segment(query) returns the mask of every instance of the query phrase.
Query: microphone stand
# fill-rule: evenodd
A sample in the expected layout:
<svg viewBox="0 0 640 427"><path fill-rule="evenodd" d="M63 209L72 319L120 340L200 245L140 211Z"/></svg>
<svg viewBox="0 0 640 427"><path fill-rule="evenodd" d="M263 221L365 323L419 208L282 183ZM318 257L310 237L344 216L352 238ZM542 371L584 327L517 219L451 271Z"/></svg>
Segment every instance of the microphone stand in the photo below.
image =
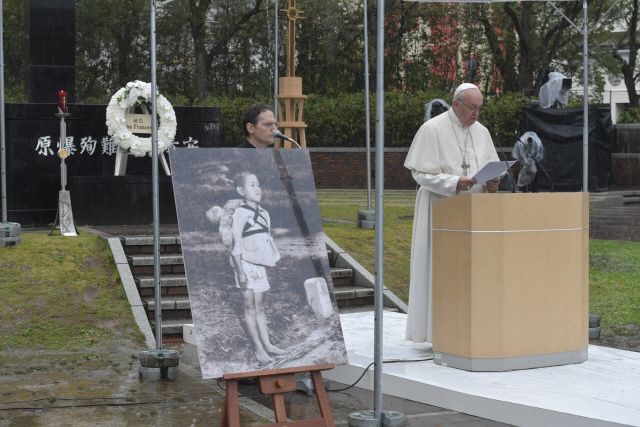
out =
<svg viewBox="0 0 640 427"><path fill-rule="evenodd" d="M503 155L505 162L507 165L507 170L512 179L512 188L511 192L516 194L516 183L515 178L511 170L503 148L501 144L499 138L499 136L496 132L496 139Z"/></svg>
<svg viewBox="0 0 640 427"><path fill-rule="evenodd" d="M522 144L531 156L534 161L535 164L542 170L549 180L551 185L551 193L555 192L554 191L553 181L551 179L549 175L546 171L536 159L528 148L526 143L522 142L522 141L519 137L518 141L522 143Z"/></svg>

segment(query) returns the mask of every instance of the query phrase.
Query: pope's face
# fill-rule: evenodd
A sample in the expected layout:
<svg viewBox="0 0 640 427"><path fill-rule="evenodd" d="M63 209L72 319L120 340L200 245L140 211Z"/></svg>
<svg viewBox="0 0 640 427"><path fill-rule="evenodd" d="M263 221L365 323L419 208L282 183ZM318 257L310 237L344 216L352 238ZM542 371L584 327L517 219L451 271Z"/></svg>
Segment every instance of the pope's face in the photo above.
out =
<svg viewBox="0 0 640 427"><path fill-rule="evenodd" d="M464 92L465 96L462 100L454 100L453 104L454 104L453 108L456 115L462 125L468 127L472 125L477 121L479 114L479 109L483 104L483 97L480 91L475 89L469 89Z"/></svg>
<svg viewBox="0 0 640 427"><path fill-rule="evenodd" d="M246 177L244 185L241 192L238 192L243 196L245 200L251 202L260 203L262 194L259 182L255 175L250 175Z"/></svg>
<svg viewBox="0 0 640 427"><path fill-rule="evenodd" d="M272 135L272 131L277 129L274 115L271 111L267 110L261 113L257 118L255 125L248 123L247 125L247 129L250 134L248 138L253 144L260 148L263 148L273 143L274 139Z"/></svg>

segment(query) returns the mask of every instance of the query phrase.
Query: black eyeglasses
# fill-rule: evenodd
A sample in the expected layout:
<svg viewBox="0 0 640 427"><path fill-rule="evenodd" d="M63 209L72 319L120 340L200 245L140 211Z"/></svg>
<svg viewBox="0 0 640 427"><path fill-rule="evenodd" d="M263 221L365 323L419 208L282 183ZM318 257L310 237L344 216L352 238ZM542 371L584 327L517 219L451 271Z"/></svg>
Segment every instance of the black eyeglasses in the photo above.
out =
<svg viewBox="0 0 640 427"><path fill-rule="evenodd" d="M487 109L483 106L480 107L470 106L463 102L464 101L459 100L459 102L466 106L472 113L477 113L475 112L481 113Z"/></svg>

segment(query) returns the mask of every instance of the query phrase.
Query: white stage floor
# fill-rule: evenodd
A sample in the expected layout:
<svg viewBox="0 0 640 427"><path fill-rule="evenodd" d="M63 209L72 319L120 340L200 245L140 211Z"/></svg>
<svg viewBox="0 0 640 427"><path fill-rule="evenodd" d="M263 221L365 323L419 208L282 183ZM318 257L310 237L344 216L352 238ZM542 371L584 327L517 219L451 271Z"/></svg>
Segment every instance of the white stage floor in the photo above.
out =
<svg viewBox="0 0 640 427"><path fill-rule="evenodd" d="M588 360L580 364L506 372L470 372L437 365L432 361L384 364L383 391L387 394L518 426L529 427L545 427L640 426L640 353L589 345ZM349 384L355 382L366 366L373 362L374 346L374 317L372 312L341 314L341 320L350 364L322 373L325 378ZM432 356L431 345L411 343L405 339L406 314L384 312L384 360L413 360ZM366 389L373 389L373 367L357 385Z"/></svg>

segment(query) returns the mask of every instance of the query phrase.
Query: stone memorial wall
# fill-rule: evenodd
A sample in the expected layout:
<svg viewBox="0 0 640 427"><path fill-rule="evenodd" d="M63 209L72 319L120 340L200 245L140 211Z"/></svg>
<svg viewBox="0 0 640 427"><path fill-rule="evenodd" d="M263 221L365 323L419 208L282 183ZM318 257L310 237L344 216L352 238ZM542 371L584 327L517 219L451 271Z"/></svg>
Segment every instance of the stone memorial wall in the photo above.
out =
<svg viewBox="0 0 640 427"><path fill-rule="evenodd" d="M114 176L115 160L117 148L108 135L105 123L106 105L68 105L71 116L66 119L69 156L66 160L68 181L66 189L70 191L76 225L136 225L152 223L152 161L149 156L141 157L128 156L126 176ZM60 159L57 155L59 149L60 119L54 116L57 109L57 104L6 104L7 206L7 220L27 226L51 225L55 219L59 192L61 188ZM216 107L174 107L177 121L177 131L175 139L178 146L220 147L220 109ZM159 198L161 223L176 224L177 222L171 179L159 165Z"/></svg>

